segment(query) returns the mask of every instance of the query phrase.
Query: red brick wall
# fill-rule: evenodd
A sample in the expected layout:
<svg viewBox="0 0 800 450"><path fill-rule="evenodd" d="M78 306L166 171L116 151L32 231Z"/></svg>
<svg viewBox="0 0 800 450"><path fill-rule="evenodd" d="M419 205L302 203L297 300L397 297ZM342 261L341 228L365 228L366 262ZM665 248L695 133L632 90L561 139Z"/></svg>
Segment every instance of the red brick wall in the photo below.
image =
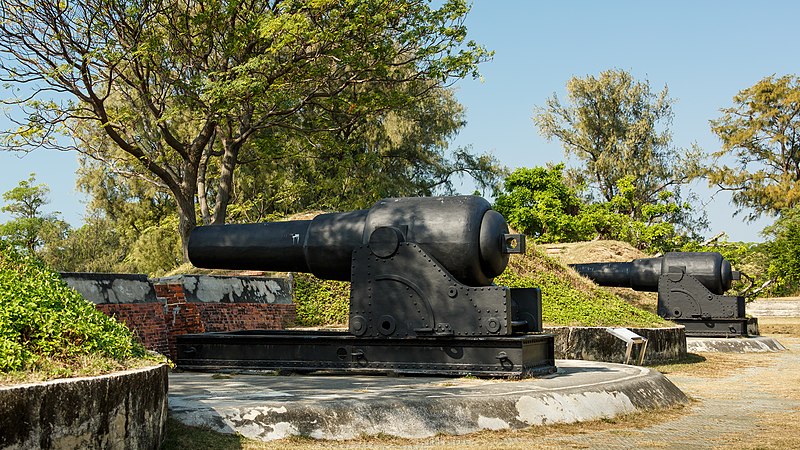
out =
<svg viewBox="0 0 800 450"><path fill-rule="evenodd" d="M175 336L210 331L230 331L248 329L283 329L296 317L295 304L242 303L213 303L187 302L182 284L155 284L156 297L163 302L155 303L136 303L100 304L95 306L100 310L122 321L137 334L147 348L175 358Z"/></svg>
<svg viewBox="0 0 800 450"><path fill-rule="evenodd" d="M129 303L127 304L100 304L96 306L99 310L125 324L138 336L146 348L169 356L167 327L164 318L164 306L160 303Z"/></svg>
<svg viewBox="0 0 800 450"><path fill-rule="evenodd" d="M208 303L198 305L200 320L205 326L205 331L213 332L252 329L282 329L295 318L295 304L290 304L228 303Z"/></svg>

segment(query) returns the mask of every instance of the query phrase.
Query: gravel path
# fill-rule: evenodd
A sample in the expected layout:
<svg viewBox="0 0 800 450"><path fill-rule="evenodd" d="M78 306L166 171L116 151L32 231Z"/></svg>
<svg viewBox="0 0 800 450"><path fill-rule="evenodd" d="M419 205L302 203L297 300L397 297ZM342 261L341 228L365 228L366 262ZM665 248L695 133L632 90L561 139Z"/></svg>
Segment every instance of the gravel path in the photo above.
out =
<svg viewBox="0 0 800 450"><path fill-rule="evenodd" d="M800 414L800 338L779 338L789 351L756 355L751 354L735 355L742 358L758 358L758 366L731 371L731 375L722 377L703 377L684 375L668 375L668 378L696 402L680 417L640 429L603 431L577 435L547 436L539 442L543 447L625 449L669 448L676 449L753 448L796 448L800 443L800 429L797 425ZM505 442L513 447L517 443Z"/></svg>

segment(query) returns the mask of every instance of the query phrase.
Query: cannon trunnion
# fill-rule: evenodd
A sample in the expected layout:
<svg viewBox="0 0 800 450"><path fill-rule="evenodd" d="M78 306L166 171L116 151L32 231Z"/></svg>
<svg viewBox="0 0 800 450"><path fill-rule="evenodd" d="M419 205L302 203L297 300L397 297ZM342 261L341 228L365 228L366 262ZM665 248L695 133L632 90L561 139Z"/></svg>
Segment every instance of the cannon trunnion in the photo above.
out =
<svg viewBox="0 0 800 450"><path fill-rule="evenodd" d="M322 370L450 375L515 376L554 372L553 336L542 334L540 290L533 288L513 289L492 284L492 279L504 271L510 254L524 252L524 235L509 234L505 219L482 198L472 196L384 199L368 210L321 215L312 220L256 224L198 227L189 240L189 257L199 267L309 272L321 278L351 281L349 332L268 331L260 330L178 336L178 367L186 369L242 369L306 371Z"/></svg>
<svg viewBox="0 0 800 450"><path fill-rule="evenodd" d="M570 265L577 272L593 280L601 286L630 288L634 290L658 293L657 313L664 318L685 326L687 336L726 337L757 334L756 320L745 317L745 297L724 295L730 288L732 281L740 279L739 272L733 271L729 262L716 252L670 252L661 257L636 259L630 262L612 262L577 264Z"/></svg>

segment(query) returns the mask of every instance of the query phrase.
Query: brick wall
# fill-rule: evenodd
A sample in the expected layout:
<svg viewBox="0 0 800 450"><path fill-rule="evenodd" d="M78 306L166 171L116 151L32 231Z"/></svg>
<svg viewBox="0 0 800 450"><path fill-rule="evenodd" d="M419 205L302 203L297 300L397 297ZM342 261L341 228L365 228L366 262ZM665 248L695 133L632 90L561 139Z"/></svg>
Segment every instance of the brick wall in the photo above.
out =
<svg viewBox="0 0 800 450"><path fill-rule="evenodd" d="M253 329L283 329L296 318L295 306L291 301L291 287L286 280L278 280L253 277L217 277L185 276L148 280L142 275L86 274L62 274L66 282L94 303L99 310L118 319L132 329L147 348L166 355L171 358L175 358L175 336L189 333L218 332Z"/></svg>
<svg viewBox="0 0 800 450"><path fill-rule="evenodd" d="M131 303L129 304L96 304L96 308L108 315L116 318L127 325L140 339L146 348L166 355L170 355L167 335L168 329L164 319L164 306L159 303L143 303L137 304Z"/></svg>
<svg viewBox="0 0 800 450"><path fill-rule="evenodd" d="M188 301L183 283L171 283L159 284L157 281L154 285L157 297L164 301L165 319L168 339L169 355L176 355L175 336L186 334L209 332L218 332L253 329L283 329L289 324L293 322L296 316L294 304L257 303L247 302L236 303L230 302L198 302Z"/></svg>

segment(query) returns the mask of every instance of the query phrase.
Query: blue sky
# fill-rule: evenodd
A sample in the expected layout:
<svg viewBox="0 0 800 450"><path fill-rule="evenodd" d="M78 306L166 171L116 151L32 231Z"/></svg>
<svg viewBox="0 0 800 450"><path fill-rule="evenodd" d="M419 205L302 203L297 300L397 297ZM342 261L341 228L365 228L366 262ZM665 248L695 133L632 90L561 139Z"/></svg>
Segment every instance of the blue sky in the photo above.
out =
<svg viewBox="0 0 800 450"><path fill-rule="evenodd" d="M481 66L483 80L462 80L456 84L458 98L467 109L468 124L454 141L455 146L471 145L475 152L489 151L510 168L535 166L565 160L559 142L548 142L538 135L531 119L534 108L555 92L564 99L566 81L573 76L597 75L604 70L614 68L627 70L640 80L647 79L656 92L667 85L674 103L673 144L684 148L696 143L707 152L718 150L719 142L709 129L708 121L720 116L719 109L730 105L735 94L767 75L800 74L800 59L797 54L799 3L726 1L617 2L607 1L540 2L516 0L476 0L467 21L469 37L495 51L494 60ZM74 187L74 172L77 167L77 155L70 153L36 151L23 156L0 151L0 193L11 189L31 172L51 187L49 208L60 212L73 225L81 224L84 207ZM733 217L734 208L726 195L718 194L706 207L711 223L708 236L724 230L735 240L760 240L760 230L773 221L769 218L746 224L742 216ZM707 202L710 192L702 183L694 188Z"/></svg>

